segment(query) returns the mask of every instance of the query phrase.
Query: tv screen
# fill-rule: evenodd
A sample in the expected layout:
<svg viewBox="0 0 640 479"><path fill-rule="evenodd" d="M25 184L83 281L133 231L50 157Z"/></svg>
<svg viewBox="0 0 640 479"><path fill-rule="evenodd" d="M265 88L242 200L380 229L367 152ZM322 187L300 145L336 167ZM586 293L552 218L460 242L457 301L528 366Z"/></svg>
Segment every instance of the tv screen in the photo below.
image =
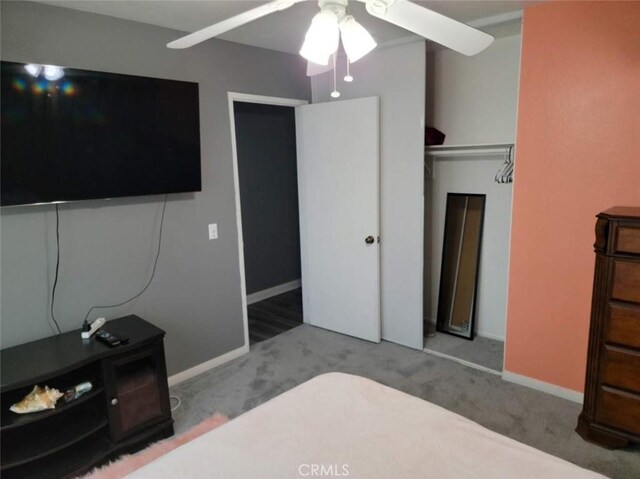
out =
<svg viewBox="0 0 640 479"><path fill-rule="evenodd" d="M6 206L196 191L201 189L198 83L167 80L75 69L6 62L1 62L0 88L1 132L1 205Z"/></svg>

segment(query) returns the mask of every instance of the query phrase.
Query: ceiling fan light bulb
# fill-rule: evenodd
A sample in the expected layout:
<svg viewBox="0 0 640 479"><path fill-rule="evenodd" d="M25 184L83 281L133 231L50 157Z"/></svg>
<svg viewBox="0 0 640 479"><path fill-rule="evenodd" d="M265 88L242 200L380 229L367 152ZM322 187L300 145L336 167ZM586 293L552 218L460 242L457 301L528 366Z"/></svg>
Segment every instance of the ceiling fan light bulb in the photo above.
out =
<svg viewBox="0 0 640 479"><path fill-rule="evenodd" d="M315 49L312 46L306 45L306 41L299 53L303 57L312 63L325 66L329 64L330 54L327 54L321 50Z"/></svg>
<svg viewBox="0 0 640 479"><path fill-rule="evenodd" d="M349 58L352 63L363 57L375 48L377 44L373 38L366 29L355 20L353 16L347 15L340 23L339 27L344 48Z"/></svg>
<svg viewBox="0 0 640 479"><path fill-rule="evenodd" d="M337 50L339 44L340 32L336 14L329 10L323 10L314 16L310 27L305 36L305 40L299 54L308 60L314 63L322 65L327 65L331 54Z"/></svg>
<svg viewBox="0 0 640 479"><path fill-rule="evenodd" d="M24 68L30 75L34 77L38 77L42 69L42 65L34 64L26 64Z"/></svg>
<svg viewBox="0 0 640 479"><path fill-rule="evenodd" d="M64 72L63 68L58 66L52 65L44 65L44 75L47 80L52 81L56 81L64 76Z"/></svg>

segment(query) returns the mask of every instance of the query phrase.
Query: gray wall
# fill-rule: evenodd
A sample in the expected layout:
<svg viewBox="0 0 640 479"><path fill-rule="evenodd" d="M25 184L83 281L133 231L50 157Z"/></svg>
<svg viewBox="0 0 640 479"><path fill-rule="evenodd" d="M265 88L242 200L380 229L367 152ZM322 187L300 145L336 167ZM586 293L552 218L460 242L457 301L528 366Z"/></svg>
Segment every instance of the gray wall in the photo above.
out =
<svg viewBox="0 0 640 479"><path fill-rule="evenodd" d="M2 60L53 64L136 75L200 82L203 192L171 196L167 205L162 252L154 281L148 291L131 305L97 313L111 318L134 312L167 331L166 345L169 374L173 374L242 346L244 342L227 91L306 99L311 95L303 64L295 56L214 40L187 50L169 50L164 45L180 35L177 31L33 3L1 2L1 54ZM83 202L60 207L61 268L55 309L63 330L77 329L91 305L112 303L125 299L142 288L151 272L162 197ZM55 219L52 206L7 209L1 211L1 345L5 347L51 335L54 331L47 317L55 262ZM207 223L218 222L220 239L208 241Z"/></svg>
<svg viewBox="0 0 640 479"><path fill-rule="evenodd" d="M295 124L295 109L291 107L236 102L234 107L242 217L246 286L248 294L300 279L300 236L298 202Z"/></svg>

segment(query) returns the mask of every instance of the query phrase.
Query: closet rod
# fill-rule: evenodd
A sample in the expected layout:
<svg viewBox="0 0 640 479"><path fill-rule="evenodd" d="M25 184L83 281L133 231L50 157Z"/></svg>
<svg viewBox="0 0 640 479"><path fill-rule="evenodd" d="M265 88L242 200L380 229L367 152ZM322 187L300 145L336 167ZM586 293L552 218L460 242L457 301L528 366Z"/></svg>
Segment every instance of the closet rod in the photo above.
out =
<svg viewBox="0 0 640 479"><path fill-rule="evenodd" d="M478 156L501 155L508 155L511 148L515 145L512 143L502 143L498 144L483 144L461 145L448 145L426 146L424 154L435 158L442 157L455 157Z"/></svg>

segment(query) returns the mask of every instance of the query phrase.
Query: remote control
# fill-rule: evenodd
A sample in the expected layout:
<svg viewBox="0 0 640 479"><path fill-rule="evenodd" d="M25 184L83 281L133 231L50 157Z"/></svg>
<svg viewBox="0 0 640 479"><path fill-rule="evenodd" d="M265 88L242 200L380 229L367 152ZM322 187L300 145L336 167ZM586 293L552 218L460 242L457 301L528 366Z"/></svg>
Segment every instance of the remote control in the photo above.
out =
<svg viewBox="0 0 640 479"><path fill-rule="evenodd" d="M110 347L114 347L128 342L128 338L124 338L118 337L103 330L101 330L96 333L96 339L102 342Z"/></svg>

